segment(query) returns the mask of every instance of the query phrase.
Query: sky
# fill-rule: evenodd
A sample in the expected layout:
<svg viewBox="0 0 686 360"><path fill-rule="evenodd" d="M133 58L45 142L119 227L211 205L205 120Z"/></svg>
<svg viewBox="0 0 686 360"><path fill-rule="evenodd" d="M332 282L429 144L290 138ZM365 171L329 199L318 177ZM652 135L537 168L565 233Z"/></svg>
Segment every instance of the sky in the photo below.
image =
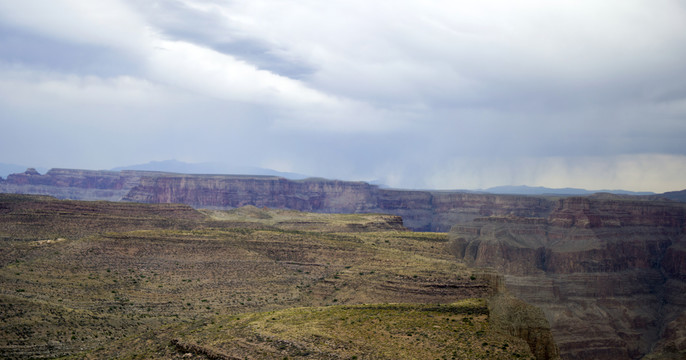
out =
<svg viewBox="0 0 686 360"><path fill-rule="evenodd" d="M296 0L264 1L175 0L157 1L116 0L0 0L0 162L40 167L100 169L172 159L191 163L210 162L259 167L337 179L375 181L394 187L432 189L478 189L502 185L519 185L664 192L686 188L686 2L679 0L532 1Z"/></svg>

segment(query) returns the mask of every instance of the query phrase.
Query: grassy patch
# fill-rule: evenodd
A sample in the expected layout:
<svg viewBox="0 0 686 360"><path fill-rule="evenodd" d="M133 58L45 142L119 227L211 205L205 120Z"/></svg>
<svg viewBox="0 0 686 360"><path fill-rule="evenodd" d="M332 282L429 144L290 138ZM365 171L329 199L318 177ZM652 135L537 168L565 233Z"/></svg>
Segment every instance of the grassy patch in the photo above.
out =
<svg viewBox="0 0 686 360"><path fill-rule="evenodd" d="M237 338L239 350L260 359L256 349L266 347L292 358L328 353L364 358L364 352L383 358L402 358L412 347L427 347L427 353L449 358L462 346L448 338L464 330L464 338L491 334L484 313L463 314L457 310L482 305L452 304L461 299L489 296L494 287L478 276L468 279L474 271L454 261L445 248L446 234L407 232L386 215L352 215L318 214L250 208L226 212L200 212L184 206L68 201L26 196L0 196L0 358L23 358L70 355L76 357L109 358L121 356L156 358L177 358L179 350L200 348L222 352L228 339ZM372 303L422 303L454 305L363 305ZM394 336L388 347L383 336Z"/></svg>
<svg viewBox="0 0 686 360"><path fill-rule="evenodd" d="M488 323L487 311L483 300L471 299L456 303L440 305L394 304L339 306L320 308L299 308L244 315L240 317L220 317L212 324L179 338L179 342L207 348L215 352L241 358L245 357L256 358L349 358L383 359L510 359L516 356L531 358L527 345L521 340L491 330Z"/></svg>

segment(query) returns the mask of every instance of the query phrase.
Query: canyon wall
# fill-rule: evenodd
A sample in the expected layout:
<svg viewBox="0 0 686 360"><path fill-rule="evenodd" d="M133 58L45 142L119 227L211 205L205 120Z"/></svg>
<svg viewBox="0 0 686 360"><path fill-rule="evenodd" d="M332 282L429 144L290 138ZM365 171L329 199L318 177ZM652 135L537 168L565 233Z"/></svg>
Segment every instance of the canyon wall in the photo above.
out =
<svg viewBox="0 0 686 360"><path fill-rule="evenodd" d="M135 186L139 183L141 176L155 174L150 172L130 171L115 172L111 171L76 170L72 169L53 169L42 175L34 169L28 169L25 173L10 174L6 180L0 179L0 193L7 193L49 195L60 199L83 200L96 200L119 201Z"/></svg>
<svg viewBox="0 0 686 360"><path fill-rule="evenodd" d="M142 177L139 185L132 189L122 200L152 203L183 203L202 208L234 208L247 205L294 209L302 211L341 213L364 213L377 212L402 216L407 227L423 231L448 231L453 224L495 214L511 214L519 216L532 216L545 215L551 211L554 203L543 198L519 196L449 192L384 189L362 182L357 182L317 179L309 179L293 181L276 177L263 177L211 175L167 175Z"/></svg>
<svg viewBox="0 0 686 360"><path fill-rule="evenodd" d="M572 359L637 359L648 354L657 358L686 356L686 301L684 297L686 286L686 206L681 203L592 196L566 198L558 201L553 211L546 217L491 216L456 225L450 231L450 250L459 258L473 266L493 268L506 275L505 287L516 296L544 310L563 358Z"/></svg>
<svg viewBox="0 0 686 360"><path fill-rule="evenodd" d="M149 203L183 203L197 208L228 209L247 205L325 213L384 213L402 216L405 227L421 231L450 231L449 249L460 259L474 266L493 268L505 274L507 289L516 296L543 309L564 359L637 359L645 355L649 358L686 358L686 204L649 197L601 195L563 198L469 193L465 192L384 189L367 183L318 179L292 180L267 176L189 175L136 171L94 171L54 169L42 175L29 168L25 173L9 175L6 180L0 179L0 192L50 195L62 199L125 201Z"/></svg>
<svg viewBox="0 0 686 360"><path fill-rule="evenodd" d="M293 180L268 176L214 175L190 175L135 171L125 171L121 172L53 169L42 175L30 169L24 173L10 175L6 180L0 181L0 192L48 195L63 199L123 201L150 203L183 203L198 208L227 209L250 205L259 207L282 208L313 212L336 213L387 213L403 217L405 226L414 230L425 231L448 231L452 225L491 215L546 216L553 208L554 202L542 197L466 193L462 192L420 191L385 189L362 182L317 179Z"/></svg>

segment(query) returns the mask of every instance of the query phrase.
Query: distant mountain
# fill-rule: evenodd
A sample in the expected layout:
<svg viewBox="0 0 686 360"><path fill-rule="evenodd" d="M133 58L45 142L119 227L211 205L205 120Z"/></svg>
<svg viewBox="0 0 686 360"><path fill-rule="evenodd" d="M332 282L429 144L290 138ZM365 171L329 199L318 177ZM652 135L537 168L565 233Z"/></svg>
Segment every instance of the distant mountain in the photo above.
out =
<svg viewBox="0 0 686 360"><path fill-rule="evenodd" d="M4 179L6 179L8 175L16 173L21 173L31 167L32 166L28 166L12 164L0 163L0 176ZM40 173L44 173L48 170L47 169L41 168L37 168L37 169Z"/></svg>
<svg viewBox="0 0 686 360"><path fill-rule="evenodd" d="M212 162L196 163L188 163L176 160L165 160L163 161L153 161L148 163L112 168L111 171L132 170L155 171L176 173L189 174L215 174L238 175L255 175L278 176L293 180L308 178L308 176L300 174L288 172L282 172L270 169L256 167L234 166L221 163Z"/></svg>
<svg viewBox="0 0 686 360"><path fill-rule="evenodd" d="M661 197L667 198L675 201L686 202L686 188L685 190L668 192L659 195Z"/></svg>
<svg viewBox="0 0 686 360"><path fill-rule="evenodd" d="M577 188L559 188L533 187L521 185L523 186L504 186L492 187L481 191L496 194L530 195L590 195L596 193L609 193L621 195L656 195L652 192L637 192L622 190L589 190Z"/></svg>

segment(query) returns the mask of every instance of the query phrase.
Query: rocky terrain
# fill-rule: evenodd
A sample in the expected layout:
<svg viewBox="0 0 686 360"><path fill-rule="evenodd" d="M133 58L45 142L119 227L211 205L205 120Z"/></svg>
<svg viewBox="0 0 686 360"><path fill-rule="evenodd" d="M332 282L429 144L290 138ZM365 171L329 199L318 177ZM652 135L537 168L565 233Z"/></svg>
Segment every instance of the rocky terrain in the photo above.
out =
<svg viewBox="0 0 686 360"><path fill-rule="evenodd" d="M356 358L395 359L399 358L554 359L558 355L545 319L530 306L511 299L504 302L503 277L491 271L473 269L459 262L448 251L446 233L418 233L406 230L397 216L369 214L328 214L244 207L227 211L194 209L186 205L72 201L40 196L0 194L0 359L24 359L63 357L77 359L145 358L150 359L349 359ZM498 296L492 307L485 301Z"/></svg>
<svg viewBox="0 0 686 360"><path fill-rule="evenodd" d="M380 188L366 183L319 179L291 180L266 176L194 175L131 171L108 172L54 169L43 175L31 170L0 181L0 191L47 194L63 198L166 204L171 210L178 203L190 205L206 217L204 225L233 223L241 226L259 219L263 207L280 210L261 220L261 225L292 231L308 231L325 228L335 232L385 230L402 225L412 230L427 231L450 231L448 248L457 259L473 267L492 268L505 275L506 288L516 296L543 309L564 358L612 359L665 358L683 358L686 351L685 314L686 272L685 212L683 203L665 199L682 200L683 191L660 195L638 196L599 194L583 197L570 197L499 195L444 191L417 191ZM395 215L370 221L351 218L333 221L325 215L334 213L361 214L383 213ZM286 209L313 212L305 217L293 216ZM189 225L179 219L174 221L175 230ZM396 292L392 282L379 287ZM148 225L162 220L147 218ZM223 210L240 208L229 215ZM522 331L509 329L514 335Z"/></svg>
<svg viewBox="0 0 686 360"><path fill-rule="evenodd" d="M572 197L558 200L554 210L546 217L495 216L476 219L470 223L455 225L450 233L450 246L456 256L472 266L491 267L505 275L507 289L522 299L543 309L550 323L563 359L637 359L648 354L656 358L683 358L686 354L686 334L683 330L686 316L686 276L686 257L685 246L686 205L679 203L648 201L608 195L591 197Z"/></svg>
<svg viewBox="0 0 686 360"><path fill-rule="evenodd" d="M148 172L126 171L117 172L107 171L80 170L64 169L52 169L42 176L34 169L29 169L23 173L11 174L4 180L0 179L0 192L7 193L47 195L62 199L87 200L98 200L119 201L140 181L140 177L146 174L153 174Z"/></svg>
<svg viewBox="0 0 686 360"><path fill-rule="evenodd" d="M552 209L554 202L542 197L464 193L464 192L419 191L384 189L362 182L356 182L318 179L288 180L281 177L221 175L188 175L138 171L125 171L121 172L53 169L42 175L30 168L25 173L9 175L7 179L0 181L0 192L48 195L63 199L123 201L150 203L182 203L198 208L229 209L249 205L264 207L326 213L383 213L401 216L408 228L421 231L448 231L452 225L485 216L513 214L519 216L546 216Z"/></svg>

